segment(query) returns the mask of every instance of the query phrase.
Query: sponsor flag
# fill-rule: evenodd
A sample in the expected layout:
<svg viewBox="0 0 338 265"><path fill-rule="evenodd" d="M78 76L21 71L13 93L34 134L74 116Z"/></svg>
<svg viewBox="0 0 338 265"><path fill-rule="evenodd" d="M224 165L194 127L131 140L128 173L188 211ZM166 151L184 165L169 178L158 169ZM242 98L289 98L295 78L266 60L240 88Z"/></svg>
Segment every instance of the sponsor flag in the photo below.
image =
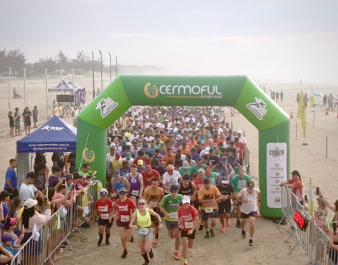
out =
<svg viewBox="0 0 338 265"><path fill-rule="evenodd" d="M302 121L301 125L302 124L303 136L305 139L306 133L306 124L305 126L306 120L306 114L305 110L304 97L303 92L300 93L300 98L298 106L297 118L301 119Z"/></svg>
<svg viewBox="0 0 338 265"><path fill-rule="evenodd" d="M309 193L308 202L308 211L311 217L314 218L314 204L313 197L312 182L311 177L310 179Z"/></svg>

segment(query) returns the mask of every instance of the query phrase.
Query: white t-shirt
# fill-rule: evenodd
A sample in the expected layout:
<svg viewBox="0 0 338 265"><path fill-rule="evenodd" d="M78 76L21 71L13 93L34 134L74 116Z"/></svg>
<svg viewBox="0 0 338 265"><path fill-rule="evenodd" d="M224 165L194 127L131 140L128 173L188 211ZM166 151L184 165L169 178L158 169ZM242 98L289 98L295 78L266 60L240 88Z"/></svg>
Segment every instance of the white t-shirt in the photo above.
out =
<svg viewBox="0 0 338 265"><path fill-rule="evenodd" d="M248 200L248 202L246 203L242 202L241 210L244 214L248 214L252 212L257 211L258 207L257 206L257 196L259 192L259 189L255 188L252 194L250 194L247 192L247 188L245 188L241 190L240 194L242 194L242 200Z"/></svg>
<svg viewBox="0 0 338 265"><path fill-rule="evenodd" d="M181 174L178 171L174 170L173 171L172 175L169 175L168 171L167 173L166 171L163 175L162 183L167 185L169 188L173 185L178 185L179 187L179 179L181 178ZM166 193L169 193L170 191L171 190L165 190Z"/></svg>
<svg viewBox="0 0 338 265"><path fill-rule="evenodd" d="M242 136L240 137L239 138L239 142L246 144L246 138Z"/></svg>
<svg viewBox="0 0 338 265"><path fill-rule="evenodd" d="M20 189L20 196L23 201L25 201L30 198L34 198L34 195L37 190L37 189L34 185L30 184L31 185L27 185L24 183L22 183Z"/></svg>
<svg viewBox="0 0 338 265"><path fill-rule="evenodd" d="M155 140L154 137L150 136L149 137L145 137L145 140L148 142L152 142L150 141Z"/></svg>
<svg viewBox="0 0 338 265"><path fill-rule="evenodd" d="M106 162L110 162L115 156L115 154L112 156L109 152L106 156Z"/></svg>
<svg viewBox="0 0 338 265"><path fill-rule="evenodd" d="M135 159L131 157L128 161L126 158L123 158L123 161L127 161L128 162L128 166L131 166L133 164L134 160Z"/></svg>

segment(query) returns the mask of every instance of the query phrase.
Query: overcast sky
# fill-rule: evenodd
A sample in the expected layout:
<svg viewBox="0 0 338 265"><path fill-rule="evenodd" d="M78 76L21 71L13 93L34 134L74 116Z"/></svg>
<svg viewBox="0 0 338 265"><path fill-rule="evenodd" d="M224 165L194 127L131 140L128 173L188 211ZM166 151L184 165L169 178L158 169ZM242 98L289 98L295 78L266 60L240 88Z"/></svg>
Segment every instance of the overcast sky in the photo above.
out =
<svg viewBox="0 0 338 265"><path fill-rule="evenodd" d="M164 67L172 74L193 74L216 75L244 74L254 78L273 79L292 81L303 80L338 85L338 1L304 1L268 0L264 1L188 0L137 0L133 1L93 0L85 1L71 0L46 1L34 0L0 0L0 48L12 49L16 47L21 48L30 62L49 56L54 56L61 50L70 57L75 56L77 51L83 50L89 54L94 50L95 58L99 56L98 50L102 51L106 61L109 57L108 52L117 57L120 64L153 65Z"/></svg>

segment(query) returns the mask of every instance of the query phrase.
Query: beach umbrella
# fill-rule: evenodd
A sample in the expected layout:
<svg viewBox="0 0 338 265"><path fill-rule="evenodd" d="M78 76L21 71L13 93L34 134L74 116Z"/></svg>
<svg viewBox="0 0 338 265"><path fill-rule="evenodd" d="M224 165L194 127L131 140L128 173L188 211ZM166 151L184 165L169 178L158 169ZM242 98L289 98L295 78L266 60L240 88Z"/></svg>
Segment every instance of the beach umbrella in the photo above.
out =
<svg viewBox="0 0 338 265"><path fill-rule="evenodd" d="M314 96L323 97L323 95L322 94L318 92L314 92L313 94Z"/></svg>

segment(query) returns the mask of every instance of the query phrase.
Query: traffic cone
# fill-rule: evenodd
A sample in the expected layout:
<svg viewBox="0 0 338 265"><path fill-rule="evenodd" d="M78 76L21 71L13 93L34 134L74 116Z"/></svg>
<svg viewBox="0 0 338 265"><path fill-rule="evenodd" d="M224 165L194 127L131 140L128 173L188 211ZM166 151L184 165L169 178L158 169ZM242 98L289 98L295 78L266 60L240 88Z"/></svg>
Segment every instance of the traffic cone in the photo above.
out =
<svg viewBox="0 0 338 265"><path fill-rule="evenodd" d="M293 113L291 109L290 119L293 119Z"/></svg>
<svg viewBox="0 0 338 265"><path fill-rule="evenodd" d="M325 115L329 115L329 111L328 113L329 108L327 108L326 111Z"/></svg>

